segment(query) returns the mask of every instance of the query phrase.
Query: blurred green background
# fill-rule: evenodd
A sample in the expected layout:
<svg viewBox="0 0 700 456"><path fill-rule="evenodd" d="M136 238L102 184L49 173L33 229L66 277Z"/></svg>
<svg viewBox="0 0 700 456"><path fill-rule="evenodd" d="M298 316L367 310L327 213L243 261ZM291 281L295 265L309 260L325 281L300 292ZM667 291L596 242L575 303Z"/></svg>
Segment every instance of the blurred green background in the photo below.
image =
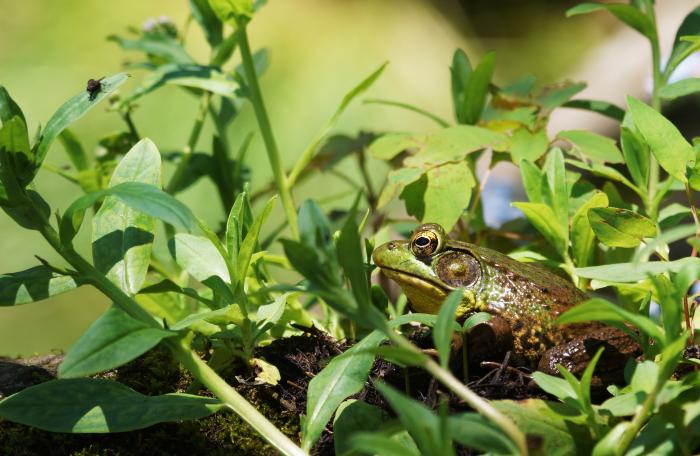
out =
<svg viewBox="0 0 700 456"><path fill-rule="evenodd" d="M463 47L474 62L487 50L497 51L497 81L507 82L525 74L534 74L542 82L555 82L615 26L606 16L564 20L564 11L572 2L538 1L357 0L270 0L250 25L251 44L269 49L270 65L261 81L279 145L289 166L332 113L345 92L388 59L390 65L365 98L376 97L408 102L450 119L449 65L454 48ZM147 19L165 15L181 28L190 13L186 0L123 0L119 2L76 0L48 1L30 0L24 1L0 0L0 81L24 110L31 132L46 121L65 100L84 89L86 80L119 72L124 61L133 57L105 39L108 34L125 34L128 26L140 27ZM23 306L0 308L0 356L22 356L66 349L108 304L103 296L87 286L53 299ZM187 140L198 101L174 87L166 87L141 100L133 118L141 134L154 140L162 151L181 149ZM38 234L18 228L4 213L0 213L0 273L12 272L38 265L35 255L61 263ZM351 133L362 129L378 131L420 131L435 127L428 121L409 112L356 102L340 121L337 131ZM101 105L71 127L90 151L102 136L125 129L120 118ZM64 210L82 192L76 187L44 169L35 184L54 209ZM202 181L180 196L200 215L215 225L223 216L211 183ZM256 138L247 163L253 168L253 189L262 187L271 175L260 139ZM345 188L334 177L318 175L312 186L306 185L296 192L297 202L314 195L314 189L324 188L324 194ZM207 46L196 23L192 23L187 34L187 48L197 59L207 59ZM247 107L228 133L234 145L256 126ZM69 162L58 142L52 148L46 162L60 166ZM89 257L89 229L84 229L76 244ZM207 150L212 126L208 123L199 144ZM144 73L134 70L125 90L135 86ZM374 165L378 182L386 171ZM348 163L347 172L353 176L354 164Z"/></svg>

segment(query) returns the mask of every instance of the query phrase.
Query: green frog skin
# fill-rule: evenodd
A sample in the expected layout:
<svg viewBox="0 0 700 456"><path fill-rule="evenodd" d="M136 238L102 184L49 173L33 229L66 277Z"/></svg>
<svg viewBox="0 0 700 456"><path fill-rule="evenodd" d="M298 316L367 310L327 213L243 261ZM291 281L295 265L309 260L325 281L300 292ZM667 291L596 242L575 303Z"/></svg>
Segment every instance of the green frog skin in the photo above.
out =
<svg viewBox="0 0 700 456"><path fill-rule="evenodd" d="M436 314L447 295L455 289L463 288L463 296L456 315L456 320L462 320L476 312L487 312L493 317L486 323L475 327L470 336L470 358L500 360L506 351L511 351L514 363L556 375L556 363L562 364L574 373L581 373L600 345L607 347L597 372L606 367L619 369L627 358L636 354L639 348L623 331L596 324L557 325L554 320L563 312L586 299L586 295L567 280L538 266L520 262L491 249L449 239L442 227L436 224L425 224L418 227L408 241L392 241L379 246L373 253L373 261L385 275L399 284L406 295L413 311Z"/></svg>

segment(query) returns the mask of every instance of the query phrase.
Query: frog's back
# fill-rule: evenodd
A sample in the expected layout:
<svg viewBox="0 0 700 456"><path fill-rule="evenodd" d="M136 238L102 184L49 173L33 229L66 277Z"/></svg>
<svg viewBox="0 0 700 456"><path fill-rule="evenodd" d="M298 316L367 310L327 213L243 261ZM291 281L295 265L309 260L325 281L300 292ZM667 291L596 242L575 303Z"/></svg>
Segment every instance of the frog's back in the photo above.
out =
<svg viewBox="0 0 700 456"><path fill-rule="evenodd" d="M572 325L564 327L554 324L556 317L574 305L586 299L585 294L575 287L570 281L536 265L517 261L499 252L481 246L459 243L480 262L482 269L482 284L479 296L486 306L486 310L505 319L511 326L515 352L531 360L535 360L547 349L571 339L580 328Z"/></svg>

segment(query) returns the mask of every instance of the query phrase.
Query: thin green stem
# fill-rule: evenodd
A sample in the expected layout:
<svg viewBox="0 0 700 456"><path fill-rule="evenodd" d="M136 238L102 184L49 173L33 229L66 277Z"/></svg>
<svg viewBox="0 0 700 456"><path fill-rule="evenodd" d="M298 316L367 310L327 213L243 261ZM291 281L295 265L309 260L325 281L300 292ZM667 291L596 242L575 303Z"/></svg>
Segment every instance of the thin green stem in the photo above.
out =
<svg viewBox="0 0 700 456"><path fill-rule="evenodd" d="M247 34L247 22L243 19L238 21L239 44L250 100L253 106L260 131L264 142L275 181L292 235L295 239L299 238L296 209L283 167L263 98L254 64Z"/></svg>
<svg viewBox="0 0 700 456"><path fill-rule="evenodd" d="M252 427L272 445L280 453L291 456L302 456L306 453L295 444L233 388L227 383L209 366L194 353L182 340L174 341L167 340L167 344L175 356L198 380Z"/></svg>
<svg viewBox="0 0 700 456"><path fill-rule="evenodd" d="M646 421L648 416L656 402L656 398L662 387L665 382L658 379L652 391L648 394L643 403L641 408L638 410L630 424L621 437L616 450L616 454L623 455Z"/></svg>
<svg viewBox="0 0 700 456"><path fill-rule="evenodd" d="M200 99L200 103L197 115L187 143L183 150L183 153L180 161L166 188L166 192L173 194L178 188L187 171L192 154L200 136L201 132L207 113L212 96L211 92L205 92Z"/></svg>
<svg viewBox="0 0 700 456"><path fill-rule="evenodd" d="M686 182L685 186L686 194L689 204L693 220L696 227L696 238L700 239L700 221L698 215L697 209L695 204L690 186ZM694 245L690 256L697 256L698 252Z"/></svg>
<svg viewBox="0 0 700 456"><path fill-rule="evenodd" d="M655 16L653 1L649 0L645 0L646 11L653 25L654 35L650 42L652 54L652 73L653 81L651 105L657 111L661 112L661 100L659 96L659 91L663 84L663 79L661 71L661 55ZM659 181L659 166L654 155L650 154L648 190L648 200L653 201L656 194ZM655 208L651 207L647 211L650 217L655 221L657 216Z"/></svg>
<svg viewBox="0 0 700 456"><path fill-rule="evenodd" d="M165 340L165 345L169 347L174 356L193 374L194 378L205 386L231 409L247 422L264 438L281 453L291 456L301 456L305 453L213 370L188 346L188 336ZM159 322L130 296L125 293L75 251L72 247L63 244L57 232L45 221L38 226L39 231L51 246L79 273L85 277L98 289L132 317L152 326L161 328ZM32 209L35 219L42 220L41 216L36 208L29 199L25 198Z"/></svg>

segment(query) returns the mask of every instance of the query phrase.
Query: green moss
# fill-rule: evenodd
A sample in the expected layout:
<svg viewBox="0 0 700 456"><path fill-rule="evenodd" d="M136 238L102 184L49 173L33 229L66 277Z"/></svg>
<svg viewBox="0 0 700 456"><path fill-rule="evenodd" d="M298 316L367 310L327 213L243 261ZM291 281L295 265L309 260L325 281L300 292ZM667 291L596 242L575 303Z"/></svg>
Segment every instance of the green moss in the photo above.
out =
<svg viewBox="0 0 700 456"><path fill-rule="evenodd" d="M43 431L22 425L0 420L0 454L9 454L19 456L42 454L55 454L81 456L102 455L129 455L138 454L161 455L186 454L231 455L271 455L276 453L250 426L233 413L224 410L214 415L199 420L176 423L163 423L137 431L115 434L60 434ZM142 393L153 395L183 390L192 382L189 374L181 370L164 349L155 349L134 361L117 369L103 373L98 377L116 380ZM284 416L278 402L266 387L245 386L238 389L242 394L291 438L296 439L299 432L298 416ZM203 390L199 394L208 394Z"/></svg>

